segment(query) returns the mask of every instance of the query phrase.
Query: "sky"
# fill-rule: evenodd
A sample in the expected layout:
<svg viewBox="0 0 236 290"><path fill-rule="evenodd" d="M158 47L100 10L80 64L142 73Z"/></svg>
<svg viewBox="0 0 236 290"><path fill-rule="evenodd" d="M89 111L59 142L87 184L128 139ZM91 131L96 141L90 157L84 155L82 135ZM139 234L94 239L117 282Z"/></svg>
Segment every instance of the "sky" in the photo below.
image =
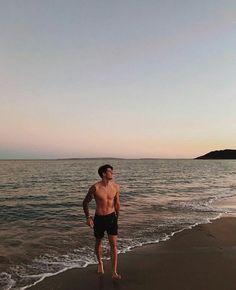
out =
<svg viewBox="0 0 236 290"><path fill-rule="evenodd" d="M236 148L236 1L221 0L118 0L39 0L0 0L0 159L95 157L148 158L193 158L213 150Z"/></svg>

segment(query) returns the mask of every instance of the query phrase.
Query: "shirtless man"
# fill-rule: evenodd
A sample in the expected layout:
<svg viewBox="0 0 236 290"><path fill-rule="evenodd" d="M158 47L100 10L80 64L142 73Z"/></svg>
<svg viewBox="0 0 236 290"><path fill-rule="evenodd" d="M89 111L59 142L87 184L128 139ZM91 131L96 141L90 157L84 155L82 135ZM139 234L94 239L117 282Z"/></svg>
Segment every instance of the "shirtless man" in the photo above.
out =
<svg viewBox="0 0 236 290"><path fill-rule="evenodd" d="M113 175L113 167L108 164L102 166L98 168L98 173L102 180L98 182L91 186L83 202L83 207L86 218L87 219L86 224L94 229L94 235L96 239L95 246L95 251L98 261L98 273L104 274L102 258L102 240L105 231L107 232L110 246L110 250L112 266L112 279L116 280L122 278L117 272L117 241L118 227L117 223L119 215L120 205L119 194L120 190L119 185L112 181ZM94 197L96 204L96 208L94 220L89 214L88 204Z"/></svg>

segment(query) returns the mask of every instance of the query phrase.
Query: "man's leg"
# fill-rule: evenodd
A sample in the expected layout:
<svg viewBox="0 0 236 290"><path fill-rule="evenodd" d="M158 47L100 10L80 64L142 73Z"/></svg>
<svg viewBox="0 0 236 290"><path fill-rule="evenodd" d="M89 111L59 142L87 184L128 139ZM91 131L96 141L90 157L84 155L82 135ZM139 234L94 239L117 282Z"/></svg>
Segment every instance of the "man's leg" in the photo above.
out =
<svg viewBox="0 0 236 290"><path fill-rule="evenodd" d="M104 273L102 258L102 239L100 239L96 238L95 248L95 252L97 257L98 263L98 273Z"/></svg>
<svg viewBox="0 0 236 290"><path fill-rule="evenodd" d="M121 277L117 272L117 235L108 235L108 237L110 245L111 260L112 264L112 278L115 279L121 279Z"/></svg>

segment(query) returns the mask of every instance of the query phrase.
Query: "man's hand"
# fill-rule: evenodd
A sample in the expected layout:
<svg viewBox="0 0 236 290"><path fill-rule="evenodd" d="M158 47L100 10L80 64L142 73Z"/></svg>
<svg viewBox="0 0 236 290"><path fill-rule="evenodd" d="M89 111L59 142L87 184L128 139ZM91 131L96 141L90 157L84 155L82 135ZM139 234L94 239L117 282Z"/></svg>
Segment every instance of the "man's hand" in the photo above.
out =
<svg viewBox="0 0 236 290"><path fill-rule="evenodd" d="M86 224L91 228L93 228L94 225L92 217L88 217L86 221Z"/></svg>

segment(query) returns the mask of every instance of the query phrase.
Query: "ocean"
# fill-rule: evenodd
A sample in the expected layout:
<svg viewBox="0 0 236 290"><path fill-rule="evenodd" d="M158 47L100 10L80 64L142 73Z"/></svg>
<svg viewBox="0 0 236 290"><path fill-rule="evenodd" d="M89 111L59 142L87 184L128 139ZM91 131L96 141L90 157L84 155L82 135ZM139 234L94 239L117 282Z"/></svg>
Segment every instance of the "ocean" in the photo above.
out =
<svg viewBox="0 0 236 290"><path fill-rule="evenodd" d="M110 163L114 168L114 178L121 188L121 208L119 222L119 230L118 249L120 254L150 243L156 243L167 240L175 233L202 223L207 223L219 217L226 212L235 214L236 208L214 206L214 201L236 196L236 160L166 160L150 159L144 160L95 159L81 160L0 160L0 289L24 289L47 277L71 268L81 268L95 263L93 230L86 226L82 206L82 202L90 186L100 179L96 171L100 165ZM109 248L107 238L104 238L104 258L109 259ZM90 214L94 213L95 204L93 200L90 205Z"/></svg>

